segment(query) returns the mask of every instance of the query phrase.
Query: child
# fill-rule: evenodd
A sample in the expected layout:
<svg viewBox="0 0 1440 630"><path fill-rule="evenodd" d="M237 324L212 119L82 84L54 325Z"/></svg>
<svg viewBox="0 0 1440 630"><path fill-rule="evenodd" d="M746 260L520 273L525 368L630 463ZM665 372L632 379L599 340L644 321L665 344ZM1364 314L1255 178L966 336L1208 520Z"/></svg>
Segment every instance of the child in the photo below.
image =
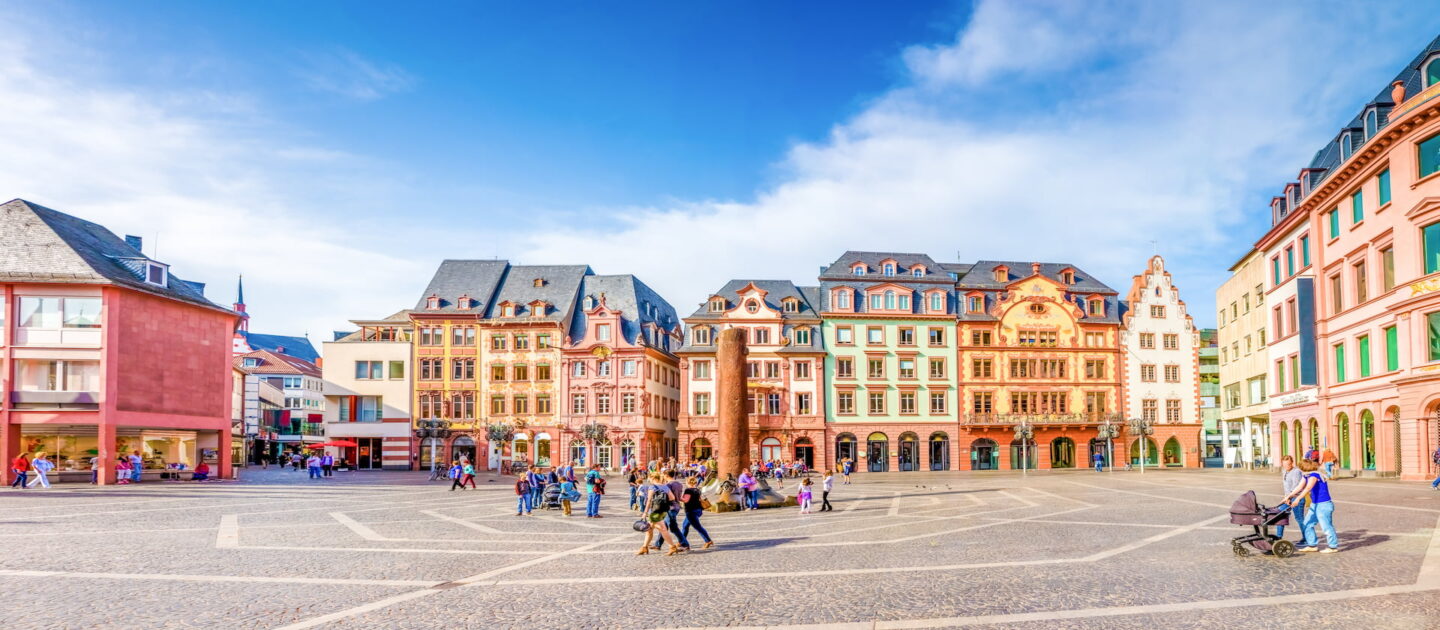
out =
<svg viewBox="0 0 1440 630"><path fill-rule="evenodd" d="M834 511L830 503L828 497L833 488L833 473L827 470L822 481L822 506L820 511Z"/></svg>
<svg viewBox="0 0 1440 630"><path fill-rule="evenodd" d="M451 492L458 488L462 490L465 489L462 480L463 467L461 465L459 460L452 460L452 464L447 473L448 478L452 479Z"/></svg>
<svg viewBox="0 0 1440 630"><path fill-rule="evenodd" d="M470 489L477 489L474 479L475 471L473 464L467 461L462 468L462 473L460 483L462 491L468 483Z"/></svg>
<svg viewBox="0 0 1440 630"><path fill-rule="evenodd" d="M572 501L578 499L579 497L575 482L569 479L566 479L561 482L561 494L562 509L565 516L571 516L572 506Z"/></svg>
<svg viewBox="0 0 1440 630"><path fill-rule="evenodd" d="M799 504L801 514L806 514L810 513L812 497L812 481L809 477L803 479L800 485L797 500Z"/></svg>
<svg viewBox="0 0 1440 630"><path fill-rule="evenodd" d="M117 484L130 484L131 466L126 458L120 457L117 462L115 468L116 472Z"/></svg>

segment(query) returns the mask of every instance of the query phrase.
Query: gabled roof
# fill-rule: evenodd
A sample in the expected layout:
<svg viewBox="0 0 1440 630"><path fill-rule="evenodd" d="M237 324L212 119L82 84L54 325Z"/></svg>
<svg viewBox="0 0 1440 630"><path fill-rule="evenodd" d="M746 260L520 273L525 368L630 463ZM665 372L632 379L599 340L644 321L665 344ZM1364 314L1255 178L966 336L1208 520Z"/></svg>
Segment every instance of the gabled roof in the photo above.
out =
<svg viewBox="0 0 1440 630"><path fill-rule="evenodd" d="M288 355L280 354L265 350L256 351L235 356L232 360L234 367L248 374L268 375L273 374L311 376L317 378L321 377L321 370L312 362ZM260 365L255 367L244 367L245 358L255 358L260 360Z"/></svg>
<svg viewBox="0 0 1440 630"><path fill-rule="evenodd" d="M313 363L321 356L307 337L263 334L246 331L238 331L252 350L262 350L292 356Z"/></svg>
<svg viewBox="0 0 1440 630"><path fill-rule="evenodd" d="M414 307L416 311L449 313L460 312L484 314L488 309L509 265L508 261L496 260L443 260ZM475 304L469 309L458 309L457 298L467 295ZM433 295L440 296L440 307L438 311L427 308L428 298Z"/></svg>
<svg viewBox="0 0 1440 630"><path fill-rule="evenodd" d="M717 292L711 295L725 298L727 311L739 305L739 292L751 284L766 293L764 301L767 306L781 313L783 318L819 318L811 298L818 292L818 287L799 287L789 280L769 280L735 279L728 282ZM795 313L784 313L782 302L787 296L799 299L799 310ZM689 318L713 318L717 315L708 311L708 298Z"/></svg>
<svg viewBox="0 0 1440 630"><path fill-rule="evenodd" d="M641 327L645 324L653 324L668 332L674 330L679 325L679 319L673 307L656 292L634 276L628 275L590 275L584 277L581 283L575 317L571 320L570 337L574 343L585 338L588 319L583 304L586 297L592 297L598 306L602 297L607 308L621 312L621 334L626 343L634 344L641 335Z"/></svg>
<svg viewBox="0 0 1440 630"><path fill-rule="evenodd" d="M0 233L5 237L0 242L0 281L19 282L106 284L119 286L229 313L234 312L206 299L202 290L204 285L183 280L169 272L167 287L144 282L145 263L153 261L101 225L19 199L0 204Z"/></svg>
<svg viewBox="0 0 1440 630"><path fill-rule="evenodd" d="M957 288L963 290L975 288L984 289L1002 289L1014 282L1032 275L1032 262L982 260L974 264L969 273L963 276L957 284ZM1074 270L1074 283L1066 285L1068 291L1075 293L1104 293L1115 294L1114 290L1073 264L1067 263L1040 263L1040 275L1060 284L1060 272L1068 268ZM1008 277L1003 281L997 281L993 276L993 269L998 266L1008 267Z"/></svg>

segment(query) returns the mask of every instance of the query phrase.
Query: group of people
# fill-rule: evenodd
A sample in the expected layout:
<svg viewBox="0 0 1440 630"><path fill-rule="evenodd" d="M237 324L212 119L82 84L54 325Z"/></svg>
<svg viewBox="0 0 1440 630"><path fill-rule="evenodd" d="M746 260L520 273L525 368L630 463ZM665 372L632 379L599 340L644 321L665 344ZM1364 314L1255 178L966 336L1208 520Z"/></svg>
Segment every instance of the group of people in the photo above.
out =
<svg viewBox="0 0 1440 630"><path fill-rule="evenodd" d="M49 489L50 483L48 475L56 469L56 464L50 460L47 453L42 451L29 458L23 453L12 460L11 468L14 478L9 487L22 489L38 486ZM138 449L129 454L117 457L114 466L117 485L140 483L145 466L144 459ZM197 481L206 481L209 477L210 468L207 462L202 461L192 470L192 480ZM98 484L101 462L98 455L90 458L91 474L90 485ZM180 470L184 465L171 464L171 468Z"/></svg>
<svg viewBox="0 0 1440 630"><path fill-rule="evenodd" d="M306 468L310 479L317 479L331 477L336 468L343 466L343 462L338 461L331 453L323 453L311 452L308 456L303 454L298 449L280 457L282 469L287 461L290 465L290 471L298 471L303 464ZM268 460L264 460L266 464L268 468Z"/></svg>
<svg viewBox="0 0 1440 630"><path fill-rule="evenodd" d="M1283 489L1286 494L1281 504L1291 506L1292 519L1299 524L1302 534L1302 543L1296 547L1298 551L1329 553L1339 552L1339 540L1333 522L1334 506L1328 485L1333 478L1333 465L1323 468L1323 456L1312 447L1298 463L1288 454L1281 459ZM1326 540L1326 549L1320 549L1315 529L1317 525L1323 530ZM1283 538L1284 526L1277 526L1276 535Z"/></svg>
<svg viewBox="0 0 1440 630"><path fill-rule="evenodd" d="M546 470L538 467L517 473L514 488L517 497L516 516L530 516L533 510L541 507L546 487L553 485L557 487L560 508L565 516L572 516L573 503L580 500L579 484L583 481L586 492L586 518L602 518L600 511L600 502L605 492L607 481L598 469L590 469L582 478L577 479L575 465L571 463Z"/></svg>

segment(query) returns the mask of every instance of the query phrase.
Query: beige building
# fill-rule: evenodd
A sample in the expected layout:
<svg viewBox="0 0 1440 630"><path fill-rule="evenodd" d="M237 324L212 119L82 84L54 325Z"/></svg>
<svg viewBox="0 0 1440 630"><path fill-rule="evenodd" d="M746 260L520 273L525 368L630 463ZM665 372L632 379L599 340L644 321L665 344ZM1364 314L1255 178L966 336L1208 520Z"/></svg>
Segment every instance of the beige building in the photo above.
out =
<svg viewBox="0 0 1440 630"><path fill-rule="evenodd" d="M360 330L323 345L324 394L326 399L325 434L328 441L352 442L356 445L328 448L331 453L360 469L378 469L405 470L410 468L411 426L410 408L412 375L410 370L412 325L406 310L381 320L351 320Z"/></svg>
<svg viewBox="0 0 1440 630"><path fill-rule="evenodd" d="M1217 314L1222 413L1220 425L1222 454L1226 466L1250 466L1269 463L1268 423L1269 419L1267 328L1265 300L1265 259L1260 252L1252 250L1230 268L1231 276L1217 291Z"/></svg>

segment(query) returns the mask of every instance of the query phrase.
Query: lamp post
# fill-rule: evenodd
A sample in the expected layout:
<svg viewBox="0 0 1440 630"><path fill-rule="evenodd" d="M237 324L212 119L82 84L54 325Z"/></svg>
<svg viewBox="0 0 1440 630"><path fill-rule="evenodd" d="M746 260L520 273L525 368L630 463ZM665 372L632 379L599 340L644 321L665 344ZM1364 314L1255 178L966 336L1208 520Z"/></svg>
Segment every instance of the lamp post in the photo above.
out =
<svg viewBox="0 0 1440 630"><path fill-rule="evenodd" d="M1113 438L1118 437L1121 429L1120 425L1112 423L1107 419L1099 426L1097 433L1097 437L1105 440L1106 448L1106 462L1109 466L1109 471L1114 472L1113 459L1113 447L1112 442Z"/></svg>
<svg viewBox="0 0 1440 630"><path fill-rule="evenodd" d="M1028 443L1033 438L1034 432L1033 428L1028 420L1022 419L1014 428L1015 437L1021 441L1022 476L1028 474Z"/></svg>
<svg viewBox="0 0 1440 630"><path fill-rule="evenodd" d="M1129 430L1132 435L1137 435L1140 447L1140 472L1143 474L1145 467L1145 463L1147 456L1148 436L1153 433L1152 423L1144 418L1131 418L1129 421Z"/></svg>
<svg viewBox="0 0 1440 630"><path fill-rule="evenodd" d="M416 439L431 440L431 455L430 480L432 481L438 478L438 471L436 465L438 457L438 441L451 435L450 422L439 419L426 419L417 422L417 428L412 431Z"/></svg>

